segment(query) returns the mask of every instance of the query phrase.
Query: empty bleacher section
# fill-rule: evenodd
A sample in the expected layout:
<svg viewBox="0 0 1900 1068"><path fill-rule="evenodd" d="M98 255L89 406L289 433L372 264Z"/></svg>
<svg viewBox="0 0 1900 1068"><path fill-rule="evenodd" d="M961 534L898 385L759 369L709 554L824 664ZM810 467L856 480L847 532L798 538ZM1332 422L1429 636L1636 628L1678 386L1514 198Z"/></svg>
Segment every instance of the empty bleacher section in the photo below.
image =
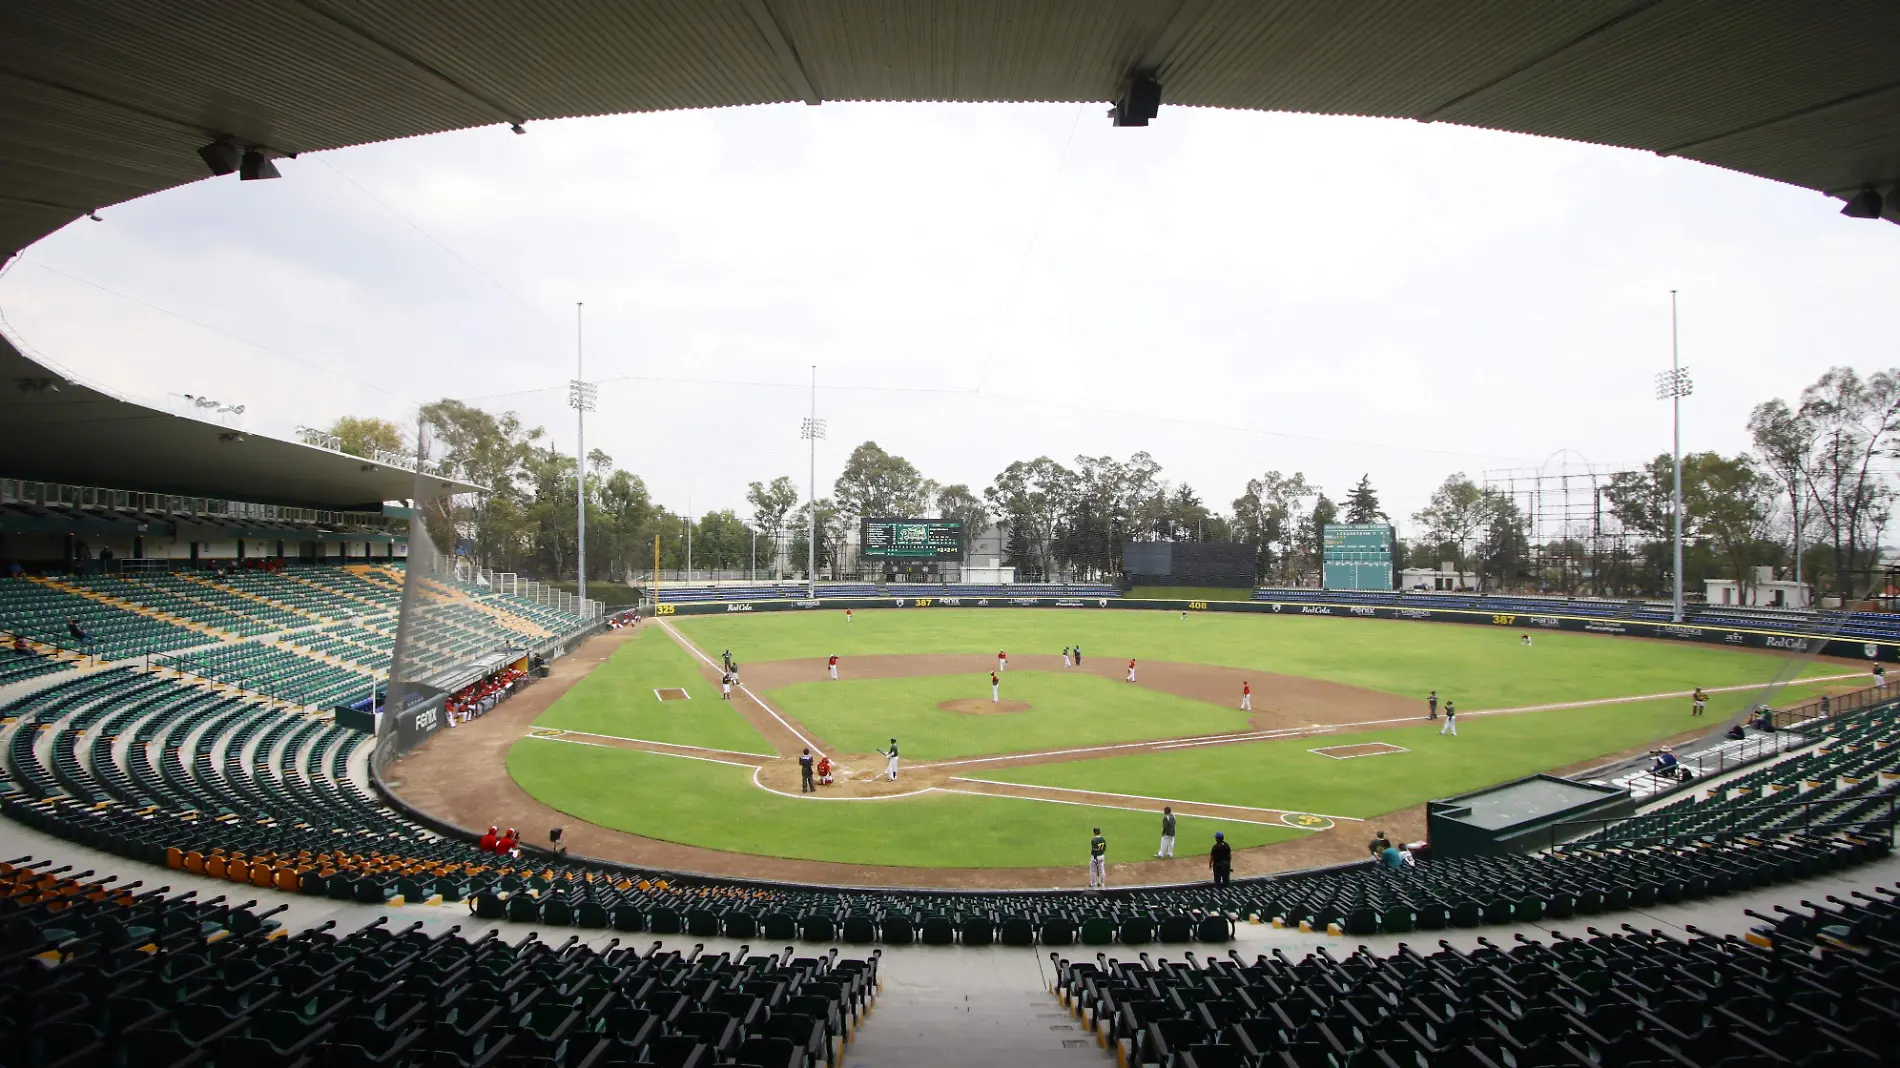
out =
<svg viewBox="0 0 1900 1068"><path fill-rule="evenodd" d="M524 1065L835 1065L877 996L879 953L862 960L783 953L755 956L624 948L501 938L496 931L471 941L453 930L434 936L380 922L338 937L328 924L286 936L272 913L130 887L19 858L0 867L0 1029L8 1036L7 1064L141 1067L179 1064Z"/></svg>
<svg viewBox="0 0 1900 1068"><path fill-rule="evenodd" d="M1380 606L1384 607L1583 617L1662 623L1672 620L1669 602L1492 594L1483 595L1417 591L1335 591L1304 587L1256 588L1251 599L1257 602L1272 602ZM1685 625L1713 628L1738 628L1827 637L1900 642L1900 614L1892 613L1819 609L1810 611L1779 608L1689 604L1685 610Z"/></svg>
<svg viewBox="0 0 1900 1068"><path fill-rule="evenodd" d="M1792 820L1778 792L1727 786L1692 820L1643 816L1549 852L1525 857L1428 861L1395 873L1364 866L1207 886L1118 890L1104 895L810 890L682 879L541 854L514 860L432 832L370 797L360 780L360 754L371 740L332 722L126 666L77 674L15 699L0 712L8 722L2 809L16 819L105 851L235 881L376 904L432 898L469 899L478 915L543 923L752 937L984 943L1222 940L1245 918L1365 934L1602 914L1649 904L1703 898L1830 871L1888 853L1900 752L1892 704L1828 720L1820 751L1764 771L1770 780L1832 778L1807 815Z"/></svg>
<svg viewBox="0 0 1900 1068"><path fill-rule="evenodd" d="M1057 959L1055 984L1064 1004L1114 1052L1116 1063L1225 1068L1232 1066L1431 1065L1727 1066L1788 1065L1870 1066L1889 1062L1896 1025L1892 978L1900 963L1900 894L1878 886L1873 893L1787 911L1743 938L1690 931L1687 939L1642 930L1540 941L1521 936L1506 946L1483 940L1469 953L1443 940L1427 955L1403 946L1387 957L1362 947L1340 959L1322 949L1296 961L1277 950L1248 962L1238 953L1183 962Z"/></svg>

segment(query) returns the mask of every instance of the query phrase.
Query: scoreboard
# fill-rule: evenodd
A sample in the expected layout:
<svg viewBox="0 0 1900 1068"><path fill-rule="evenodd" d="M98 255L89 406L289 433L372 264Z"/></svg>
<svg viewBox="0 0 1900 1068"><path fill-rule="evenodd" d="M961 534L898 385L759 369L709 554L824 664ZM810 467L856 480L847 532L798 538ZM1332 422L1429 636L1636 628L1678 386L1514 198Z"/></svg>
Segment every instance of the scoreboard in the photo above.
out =
<svg viewBox="0 0 1900 1068"><path fill-rule="evenodd" d="M1389 591L1394 588L1393 554L1394 538L1393 527L1383 524L1327 524L1323 532L1323 587L1330 590L1372 590Z"/></svg>
<svg viewBox="0 0 1900 1068"><path fill-rule="evenodd" d="M964 547L964 530L961 520L943 519L867 518L861 520L861 557L867 559L916 560L962 559Z"/></svg>

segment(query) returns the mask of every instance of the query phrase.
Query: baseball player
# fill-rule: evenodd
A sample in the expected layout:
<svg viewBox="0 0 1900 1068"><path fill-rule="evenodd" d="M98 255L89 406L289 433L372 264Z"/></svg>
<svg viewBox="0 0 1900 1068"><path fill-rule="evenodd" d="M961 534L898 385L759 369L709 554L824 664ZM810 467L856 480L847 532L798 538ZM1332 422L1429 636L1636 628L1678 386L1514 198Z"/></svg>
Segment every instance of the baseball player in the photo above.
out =
<svg viewBox="0 0 1900 1068"><path fill-rule="evenodd" d="M997 703L1000 698L1000 680L999 676L996 672L992 672L990 680L992 689L992 702Z"/></svg>
<svg viewBox="0 0 1900 1068"><path fill-rule="evenodd" d="M1158 850L1155 856L1159 858L1172 858L1174 854L1176 827L1176 819L1169 805L1164 807L1161 836Z"/></svg>
<svg viewBox="0 0 1900 1068"><path fill-rule="evenodd" d="M1434 689L1428 695L1428 721L1437 719L1438 697Z"/></svg>
<svg viewBox="0 0 1900 1068"><path fill-rule="evenodd" d="M853 612L851 608L846 608L846 619L848 625L853 621Z"/></svg>
<svg viewBox="0 0 1900 1068"><path fill-rule="evenodd" d="M729 671L722 675L721 680L722 699L730 702L731 689L734 675Z"/></svg>
<svg viewBox="0 0 1900 1068"><path fill-rule="evenodd" d="M1094 827L1090 844L1089 889L1106 889L1106 854L1107 844L1099 827Z"/></svg>
<svg viewBox="0 0 1900 1068"><path fill-rule="evenodd" d="M1127 668L1126 682L1131 683L1136 683L1136 661L1131 658Z"/></svg>
<svg viewBox="0 0 1900 1068"><path fill-rule="evenodd" d="M1065 646L1062 652L1063 663L1066 670L1072 667L1072 657L1070 648Z"/></svg>
<svg viewBox="0 0 1900 1068"><path fill-rule="evenodd" d="M801 776L801 792L815 792L814 775L814 759L809 748L805 748L800 756L799 761Z"/></svg>
<svg viewBox="0 0 1900 1068"><path fill-rule="evenodd" d="M1533 645L1531 635L1527 632L1521 633L1521 645L1528 647Z"/></svg>
<svg viewBox="0 0 1900 1068"><path fill-rule="evenodd" d="M1083 662L1081 646L1077 643L1073 648L1075 666L1079 668Z"/></svg>
<svg viewBox="0 0 1900 1068"><path fill-rule="evenodd" d="M831 654L828 659L828 671L830 680L837 680L839 676L838 671L839 657L835 654Z"/></svg>
<svg viewBox="0 0 1900 1068"><path fill-rule="evenodd" d="M1705 712L1707 700L1707 696L1704 690L1698 686L1692 696L1692 716L1702 716Z"/></svg>
<svg viewBox="0 0 1900 1068"><path fill-rule="evenodd" d="M885 753L887 760L887 776L890 781L894 781L898 778L899 760L899 753L897 739L891 738L889 748Z"/></svg>
<svg viewBox="0 0 1900 1068"><path fill-rule="evenodd" d="M1445 714L1444 723L1439 732L1441 736L1447 734L1456 737L1457 733L1455 722L1456 711L1454 702L1448 699L1445 703Z"/></svg>
<svg viewBox="0 0 1900 1068"><path fill-rule="evenodd" d="M1244 711L1251 711L1251 689L1249 681L1243 680L1240 709Z"/></svg>
<svg viewBox="0 0 1900 1068"><path fill-rule="evenodd" d="M729 648L722 652L722 660L727 672L731 672L733 669L732 655Z"/></svg>
<svg viewBox="0 0 1900 1068"><path fill-rule="evenodd" d="M997 672L1004 672L1007 668L1007 657L1005 651L999 651L997 659L998 663Z"/></svg>

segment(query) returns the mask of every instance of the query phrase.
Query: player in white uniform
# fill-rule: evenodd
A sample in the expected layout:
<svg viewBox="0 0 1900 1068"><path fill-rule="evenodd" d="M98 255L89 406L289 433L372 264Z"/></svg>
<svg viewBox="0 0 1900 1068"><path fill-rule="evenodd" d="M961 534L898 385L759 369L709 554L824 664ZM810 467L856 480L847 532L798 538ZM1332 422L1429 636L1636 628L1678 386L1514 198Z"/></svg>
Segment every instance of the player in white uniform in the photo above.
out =
<svg viewBox="0 0 1900 1068"><path fill-rule="evenodd" d="M885 754L887 758L887 776L890 781L894 781L898 778L899 760L899 752L896 738L892 738L888 750Z"/></svg>

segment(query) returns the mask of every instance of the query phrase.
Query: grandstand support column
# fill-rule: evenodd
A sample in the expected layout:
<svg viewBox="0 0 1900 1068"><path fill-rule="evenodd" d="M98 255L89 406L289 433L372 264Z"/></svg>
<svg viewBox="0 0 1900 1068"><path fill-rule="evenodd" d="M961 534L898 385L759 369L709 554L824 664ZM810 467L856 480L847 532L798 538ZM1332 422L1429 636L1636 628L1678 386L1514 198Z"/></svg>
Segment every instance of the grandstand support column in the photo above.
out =
<svg viewBox="0 0 1900 1068"><path fill-rule="evenodd" d="M577 601L583 606L586 599L585 548L586 454L584 439L584 415L595 408L598 386L585 381L584 374L582 335L582 302L576 302L577 349L577 376L570 384L569 403L577 412Z"/></svg>

